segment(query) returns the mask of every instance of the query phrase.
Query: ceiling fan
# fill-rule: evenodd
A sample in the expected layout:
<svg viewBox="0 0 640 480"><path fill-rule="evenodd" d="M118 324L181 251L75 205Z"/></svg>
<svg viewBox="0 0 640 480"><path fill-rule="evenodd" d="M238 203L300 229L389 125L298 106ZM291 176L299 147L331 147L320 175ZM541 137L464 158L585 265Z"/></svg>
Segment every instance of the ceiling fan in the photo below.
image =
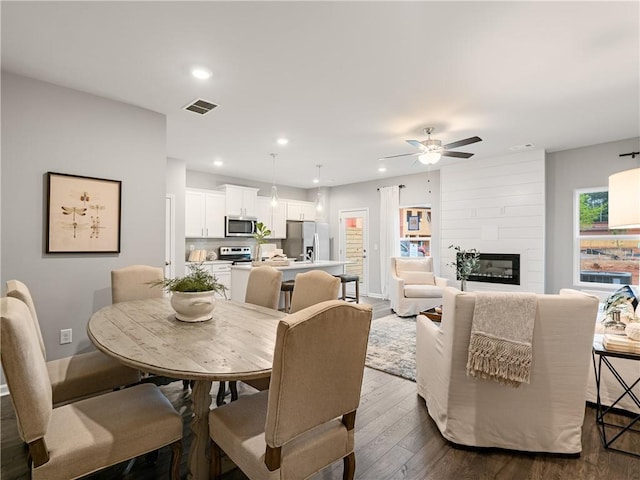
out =
<svg viewBox="0 0 640 480"><path fill-rule="evenodd" d="M422 141L412 140L406 140L407 143L419 149L419 152L388 156L380 158L379 160L394 158L405 156L418 156L418 160L424 164L433 164L439 161L441 156L445 156L461 158L470 158L474 153L449 151L452 149L482 141L480 137L476 136L442 145L442 141L435 139L431 139L430 135L434 129L433 127L426 127L423 132L427 135L427 140Z"/></svg>

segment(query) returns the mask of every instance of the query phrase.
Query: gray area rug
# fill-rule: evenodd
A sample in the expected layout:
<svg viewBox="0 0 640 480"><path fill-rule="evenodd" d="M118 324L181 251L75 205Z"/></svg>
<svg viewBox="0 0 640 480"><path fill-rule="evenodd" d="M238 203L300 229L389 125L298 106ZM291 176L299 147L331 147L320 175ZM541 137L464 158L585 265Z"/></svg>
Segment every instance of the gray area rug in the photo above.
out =
<svg viewBox="0 0 640 480"><path fill-rule="evenodd" d="M393 314L372 321L369 337L366 359L366 366L408 379L415 382L415 361L416 317L401 318Z"/></svg>

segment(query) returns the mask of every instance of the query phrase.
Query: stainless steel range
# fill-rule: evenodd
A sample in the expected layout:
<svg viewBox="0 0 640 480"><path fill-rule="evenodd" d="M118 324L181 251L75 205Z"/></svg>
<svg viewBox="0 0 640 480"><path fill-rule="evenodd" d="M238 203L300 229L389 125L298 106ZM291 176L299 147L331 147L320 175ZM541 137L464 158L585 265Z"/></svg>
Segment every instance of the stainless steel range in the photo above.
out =
<svg viewBox="0 0 640 480"><path fill-rule="evenodd" d="M252 261L251 254L252 256L252 251L251 247L245 246L223 246L219 248L219 253L218 260L228 260L233 261L234 264L241 263L250 262Z"/></svg>

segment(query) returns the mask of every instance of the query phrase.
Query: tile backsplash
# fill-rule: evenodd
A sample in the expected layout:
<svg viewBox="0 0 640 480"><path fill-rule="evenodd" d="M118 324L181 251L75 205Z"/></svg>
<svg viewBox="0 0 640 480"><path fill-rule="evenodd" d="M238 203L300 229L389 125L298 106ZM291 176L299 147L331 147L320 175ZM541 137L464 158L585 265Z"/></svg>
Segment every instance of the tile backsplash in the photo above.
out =
<svg viewBox="0 0 640 480"><path fill-rule="evenodd" d="M255 257L256 241L251 238L240 238L217 239L193 238L187 238L185 241L185 261L187 261L191 250L205 250L208 252L215 252L217 256L219 253L219 247L224 246L251 246L253 254ZM277 244L277 248L281 248L281 240L271 240L268 242Z"/></svg>

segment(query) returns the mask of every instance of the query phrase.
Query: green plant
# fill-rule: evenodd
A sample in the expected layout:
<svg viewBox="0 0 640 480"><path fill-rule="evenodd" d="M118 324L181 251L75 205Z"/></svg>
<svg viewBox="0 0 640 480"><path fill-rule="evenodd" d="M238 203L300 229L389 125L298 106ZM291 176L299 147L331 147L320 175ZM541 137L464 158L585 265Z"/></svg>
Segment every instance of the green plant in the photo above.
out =
<svg viewBox="0 0 640 480"><path fill-rule="evenodd" d="M206 271L201 263L190 266L190 273L182 277L177 277L173 279L166 279L159 281L151 282L151 286L161 286L166 292L198 292L213 291L222 295L226 298L227 287L218 281L215 275Z"/></svg>
<svg viewBox="0 0 640 480"><path fill-rule="evenodd" d="M263 244L267 242L266 237L270 236L272 232L268 229L266 225L261 222L256 222L256 230L254 234L253 233L253 238L257 241L258 245Z"/></svg>
<svg viewBox="0 0 640 480"><path fill-rule="evenodd" d="M469 278L469 276L478 271L480 264L480 252L475 248L467 250L463 250L460 246L451 245L447 248L453 248L456 252L456 260L448 265L456 268L456 274L458 279L465 281Z"/></svg>

